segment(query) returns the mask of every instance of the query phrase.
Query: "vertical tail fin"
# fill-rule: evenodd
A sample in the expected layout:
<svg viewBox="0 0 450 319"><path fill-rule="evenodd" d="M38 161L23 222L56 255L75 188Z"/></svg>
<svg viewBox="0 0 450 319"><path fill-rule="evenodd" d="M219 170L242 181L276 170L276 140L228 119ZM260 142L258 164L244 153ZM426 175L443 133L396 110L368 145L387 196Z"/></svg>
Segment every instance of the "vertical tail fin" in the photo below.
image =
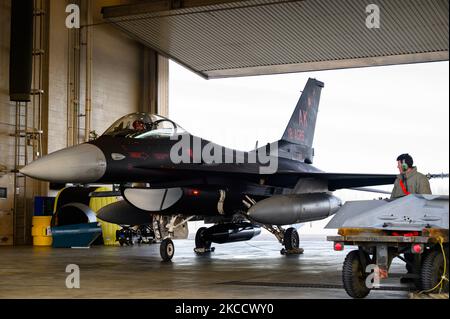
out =
<svg viewBox="0 0 450 319"><path fill-rule="evenodd" d="M304 145L308 147L312 147L316 121L320 97L321 90L325 85L321 82L310 78L306 84L295 109L283 135L282 140L291 143Z"/></svg>
<svg viewBox="0 0 450 319"><path fill-rule="evenodd" d="M312 163L313 151L312 147L320 97L321 91L324 86L323 82L310 78L309 78L302 93L290 120L282 137L279 142L280 156Z"/></svg>

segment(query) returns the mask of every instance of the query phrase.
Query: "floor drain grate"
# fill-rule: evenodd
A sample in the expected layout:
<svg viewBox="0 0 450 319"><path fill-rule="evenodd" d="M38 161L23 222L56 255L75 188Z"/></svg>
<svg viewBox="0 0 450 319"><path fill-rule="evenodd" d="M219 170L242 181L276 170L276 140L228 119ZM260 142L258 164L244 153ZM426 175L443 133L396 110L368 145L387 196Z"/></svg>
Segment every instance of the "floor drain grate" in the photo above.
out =
<svg viewBox="0 0 450 319"><path fill-rule="evenodd" d="M285 283L263 282L256 282L234 281L222 283L220 284L229 285L254 286L278 287L295 288L305 288L326 289L344 289L342 285L336 284L324 284L302 283ZM381 287L373 290L401 291L413 291L413 289L409 287L404 287L384 286L386 287Z"/></svg>

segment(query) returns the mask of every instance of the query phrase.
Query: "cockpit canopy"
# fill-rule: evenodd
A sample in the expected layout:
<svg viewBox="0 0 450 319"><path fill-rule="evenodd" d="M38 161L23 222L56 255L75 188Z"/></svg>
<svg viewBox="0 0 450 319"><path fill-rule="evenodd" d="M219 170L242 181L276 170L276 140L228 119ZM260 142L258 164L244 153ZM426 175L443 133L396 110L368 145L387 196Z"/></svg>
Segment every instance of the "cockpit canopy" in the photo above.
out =
<svg viewBox="0 0 450 319"><path fill-rule="evenodd" d="M186 133L186 131L174 122L164 117L157 115L146 113L132 113L121 118L109 127L102 135L105 135L117 137L138 138L144 139L147 138L163 138Z"/></svg>

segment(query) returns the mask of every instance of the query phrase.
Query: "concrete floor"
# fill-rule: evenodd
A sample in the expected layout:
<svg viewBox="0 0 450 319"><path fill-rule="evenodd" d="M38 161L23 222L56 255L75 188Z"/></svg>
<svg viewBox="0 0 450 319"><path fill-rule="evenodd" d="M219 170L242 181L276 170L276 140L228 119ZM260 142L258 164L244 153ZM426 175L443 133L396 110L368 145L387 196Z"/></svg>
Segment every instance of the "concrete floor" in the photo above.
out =
<svg viewBox="0 0 450 319"><path fill-rule="evenodd" d="M216 251L209 256L196 256L193 250L193 240L175 240L176 250L172 263L164 263L160 261L158 244L128 247L93 247L89 249L61 249L26 247L0 247L0 298L174 298L178 299L231 298L243 299L248 298L349 298L341 286L341 267L346 254L353 248L349 247L343 252L332 251L332 244L321 237L301 237L302 246L305 250L303 255L286 257L279 254L281 246L274 240L254 240L247 242L219 245L215 245ZM399 284L399 275L404 272L404 264L399 261L393 263L392 276L383 285L382 290L372 291L368 298L408 298L407 286ZM77 264L80 268L80 289L67 289L65 283L68 275L65 271L67 264Z"/></svg>

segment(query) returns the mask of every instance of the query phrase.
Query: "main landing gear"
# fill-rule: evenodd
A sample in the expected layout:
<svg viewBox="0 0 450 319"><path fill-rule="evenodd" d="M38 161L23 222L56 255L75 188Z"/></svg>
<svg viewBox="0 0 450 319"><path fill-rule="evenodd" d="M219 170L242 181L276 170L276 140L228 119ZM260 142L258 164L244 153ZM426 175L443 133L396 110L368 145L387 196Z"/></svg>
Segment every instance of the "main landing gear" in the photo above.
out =
<svg viewBox="0 0 450 319"><path fill-rule="evenodd" d="M299 236L297 230L293 227L286 229L286 230L279 226L271 226L264 225L264 228L273 234L284 247L280 251L281 254L286 256L291 255L298 255L304 252L303 248L299 247L300 243Z"/></svg>
<svg viewBox="0 0 450 319"><path fill-rule="evenodd" d="M206 240L205 236L205 232L207 229L207 227L202 227L197 230L195 238L195 247L194 251L195 253L200 255L212 252L214 252L215 248L216 247L211 247L212 243L211 241Z"/></svg>

